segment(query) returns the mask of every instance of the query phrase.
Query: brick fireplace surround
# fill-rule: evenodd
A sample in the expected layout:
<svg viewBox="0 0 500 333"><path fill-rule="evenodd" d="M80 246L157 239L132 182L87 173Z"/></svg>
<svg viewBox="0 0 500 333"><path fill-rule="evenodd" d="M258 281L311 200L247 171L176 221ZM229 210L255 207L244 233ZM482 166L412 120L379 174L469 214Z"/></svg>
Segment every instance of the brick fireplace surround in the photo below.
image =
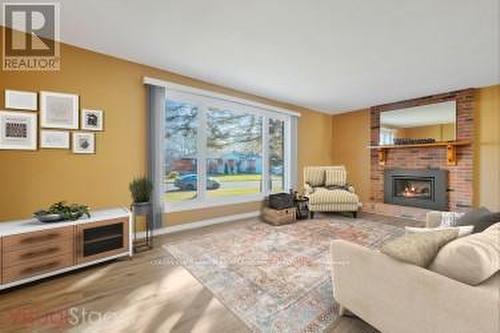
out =
<svg viewBox="0 0 500 333"><path fill-rule="evenodd" d="M384 204L384 169L389 168L420 169L437 168L449 170L449 211L462 211L471 207L473 202L473 143L469 145L457 147L457 165L453 166L447 165L446 152L446 147L427 147L391 149L387 149L386 161L385 165L378 165L378 150L371 150L371 173L370 177L371 185L370 203L365 206L364 210L381 214L393 216L398 216L423 220L427 211L424 209ZM371 146L378 145L379 141L380 119L381 112L404 108L456 100L457 109L456 132L456 140L474 141L474 115L475 105L474 98L475 94L474 89L463 90L377 106L371 108Z"/></svg>

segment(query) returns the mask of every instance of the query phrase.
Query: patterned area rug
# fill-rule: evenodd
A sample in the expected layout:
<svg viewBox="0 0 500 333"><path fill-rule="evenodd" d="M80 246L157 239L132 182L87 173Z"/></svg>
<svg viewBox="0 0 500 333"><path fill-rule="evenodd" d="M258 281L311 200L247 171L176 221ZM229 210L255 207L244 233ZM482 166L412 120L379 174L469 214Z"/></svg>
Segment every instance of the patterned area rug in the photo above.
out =
<svg viewBox="0 0 500 333"><path fill-rule="evenodd" d="M333 297L330 269L329 246L332 239L344 239L371 248L378 248L384 241L402 235L404 230L400 227L359 219L337 217L330 219L308 220L285 226L273 227L257 221L239 225L224 231L215 231L187 240L165 246L167 250L229 309L233 312L254 332L321 332L332 324L337 316L338 306Z"/></svg>

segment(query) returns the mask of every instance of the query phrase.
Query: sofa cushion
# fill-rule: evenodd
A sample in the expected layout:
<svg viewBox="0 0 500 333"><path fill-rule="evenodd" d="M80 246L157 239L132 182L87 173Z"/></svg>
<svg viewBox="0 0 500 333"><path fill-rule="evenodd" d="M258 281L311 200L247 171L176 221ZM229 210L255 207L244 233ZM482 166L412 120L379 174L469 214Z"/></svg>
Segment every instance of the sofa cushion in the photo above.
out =
<svg viewBox="0 0 500 333"><path fill-rule="evenodd" d="M457 230L458 232L458 237L463 237L469 235L473 232L473 226L469 226L449 227L427 228L419 227L410 227L406 226L405 228L405 232L407 235L413 233L428 232L432 232L438 230Z"/></svg>
<svg viewBox="0 0 500 333"><path fill-rule="evenodd" d="M381 252L396 259L422 267L427 267L432 261L442 246L458 237L458 230L444 230L436 229L436 231L419 233L414 233L397 238L386 243L381 247Z"/></svg>
<svg viewBox="0 0 500 333"><path fill-rule="evenodd" d="M323 186L325 182L325 169L320 167L306 167L304 170L304 181L313 187Z"/></svg>
<svg viewBox="0 0 500 333"><path fill-rule="evenodd" d="M446 227L457 226L457 220L464 216L464 213L458 212L441 212L441 221L440 226L442 227Z"/></svg>
<svg viewBox="0 0 500 333"><path fill-rule="evenodd" d="M492 212L482 216L479 218L479 222L474 226L474 232L481 232L487 229L497 223L500 222L500 212Z"/></svg>
<svg viewBox="0 0 500 333"><path fill-rule="evenodd" d="M328 187L334 186L338 186L342 187L346 185L347 178L347 174L345 168L343 167L334 167L326 169L325 174L325 186Z"/></svg>
<svg viewBox="0 0 500 333"><path fill-rule="evenodd" d="M349 191L345 190L338 189L334 190L331 190L321 187L315 189L315 192L309 195L309 205L329 204L333 203L344 204L349 204L353 203L358 204L359 200L357 195Z"/></svg>
<svg viewBox="0 0 500 333"><path fill-rule="evenodd" d="M480 218L487 215L491 213L488 209L484 207L480 207L480 208L473 209L469 211L455 221L455 225L458 226L472 225L475 226L481 223ZM473 232L477 232L475 227Z"/></svg>
<svg viewBox="0 0 500 333"><path fill-rule="evenodd" d="M439 252L432 263L429 268L433 271L464 283L472 285L480 284L500 270L500 223L496 223L495 225L482 232L458 239L444 246Z"/></svg>

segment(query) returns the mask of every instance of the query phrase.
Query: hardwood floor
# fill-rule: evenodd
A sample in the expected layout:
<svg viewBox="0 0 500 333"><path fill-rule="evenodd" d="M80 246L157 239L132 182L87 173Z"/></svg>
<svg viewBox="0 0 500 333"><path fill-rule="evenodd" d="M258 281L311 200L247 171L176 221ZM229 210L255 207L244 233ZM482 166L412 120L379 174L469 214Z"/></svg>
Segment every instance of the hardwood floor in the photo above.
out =
<svg viewBox="0 0 500 333"><path fill-rule="evenodd" d="M155 249L135 255L132 260L121 260L81 270L9 290L0 293L0 332L148 332L232 332L248 332L246 326L230 311L225 307L185 269L177 264L161 245L174 240L185 239L203 232L231 228L235 223L231 223L193 230L158 237L155 241ZM331 333L340 333L377 332L373 328L356 318L342 317L332 329ZM391 223L385 218L381 218L382 223ZM236 223L246 223L249 221L241 221Z"/></svg>

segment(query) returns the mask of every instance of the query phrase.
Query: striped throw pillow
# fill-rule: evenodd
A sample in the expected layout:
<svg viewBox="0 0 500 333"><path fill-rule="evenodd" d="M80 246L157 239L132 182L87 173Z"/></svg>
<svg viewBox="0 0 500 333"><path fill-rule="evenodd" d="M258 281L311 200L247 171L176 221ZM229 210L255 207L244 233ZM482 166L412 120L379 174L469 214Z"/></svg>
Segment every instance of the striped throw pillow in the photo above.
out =
<svg viewBox="0 0 500 333"><path fill-rule="evenodd" d="M336 168L331 168L326 170L326 175L325 186L345 186L346 184L347 177L345 169L346 168L340 167Z"/></svg>

